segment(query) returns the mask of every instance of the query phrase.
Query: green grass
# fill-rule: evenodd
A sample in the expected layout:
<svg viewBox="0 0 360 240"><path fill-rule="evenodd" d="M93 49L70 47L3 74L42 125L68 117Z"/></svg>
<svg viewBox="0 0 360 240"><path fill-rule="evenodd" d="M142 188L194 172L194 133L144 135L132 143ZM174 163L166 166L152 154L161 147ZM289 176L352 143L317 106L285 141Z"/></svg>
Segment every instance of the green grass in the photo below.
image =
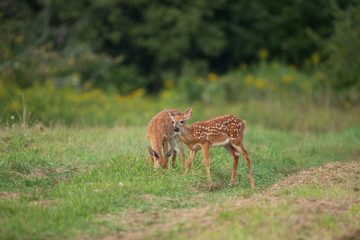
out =
<svg viewBox="0 0 360 240"><path fill-rule="evenodd" d="M240 197L248 198L255 193L259 193L282 178L304 169L332 161L346 161L360 149L360 127L352 127L340 133L325 133L321 134L295 133L267 129L248 124L245 139L245 147L250 154L256 185L256 189L251 189L246 165L243 160L239 163L235 187L228 186L232 167L232 158L223 148L211 148L211 171L213 184L207 183L205 168L202 162L202 153L199 152L188 174L185 174L178 159L176 168L163 171L151 168L147 151L146 127L94 127L90 128L58 126L40 131L34 128L25 130L19 129L2 130L0 142L0 192L21 194L17 199L3 199L0 203L0 235L5 239L43 239L50 238L61 239L72 238L78 235L95 236L107 229L111 231L133 231L134 227L131 223L101 220L101 216L112 214L118 216L127 211L133 211L151 215L159 211L166 212L177 210L194 209L213 204L218 204ZM241 231L232 238L237 238L245 234L251 235L261 221L257 218L264 213L274 214L283 208L268 209L264 207L259 210L258 216L249 213L251 229L247 232ZM219 214L220 221L236 220L235 214L231 211ZM291 191L303 196L310 196L320 194L310 188L306 192L292 189ZM151 226L157 221L150 217L139 226ZM290 190L283 190L282 194L285 198ZM329 221L321 218L320 223ZM353 212L358 212L355 206Z"/></svg>
<svg viewBox="0 0 360 240"><path fill-rule="evenodd" d="M202 228L199 226L194 226L191 228L184 229L179 233L172 232L160 237L163 239L253 239L331 239L335 236L339 236L339 234L350 235L351 233L344 233L344 228L353 229L358 228L358 223L360 214L352 214L347 212L343 213L327 213L322 212L315 214L305 205L305 212L299 212L298 206L292 204L292 202L275 206L267 206L268 203L263 202L264 206L250 206L239 209L221 212L214 221L211 228Z"/></svg>

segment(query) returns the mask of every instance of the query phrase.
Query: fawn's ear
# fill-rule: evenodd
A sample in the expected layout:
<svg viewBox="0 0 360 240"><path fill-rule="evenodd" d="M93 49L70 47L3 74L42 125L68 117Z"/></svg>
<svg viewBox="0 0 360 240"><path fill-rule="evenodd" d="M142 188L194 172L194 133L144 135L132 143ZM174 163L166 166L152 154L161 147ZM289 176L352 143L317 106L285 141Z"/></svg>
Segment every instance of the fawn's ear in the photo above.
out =
<svg viewBox="0 0 360 240"><path fill-rule="evenodd" d="M164 109L171 118L175 116L176 115L172 112L166 109Z"/></svg>
<svg viewBox="0 0 360 240"><path fill-rule="evenodd" d="M170 149L165 155L166 158L169 158L174 150L175 150L175 147L174 147Z"/></svg>
<svg viewBox="0 0 360 240"><path fill-rule="evenodd" d="M185 120L189 119L192 115L192 108L187 109L184 113L184 118Z"/></svg>
<svg viewBox="0 0 360 240"><path fill-rule="evenodd" d="M149 145L148 150L152 158L155 160L159 158L159 155L155 152L157 151L154 151Z"/></svg>

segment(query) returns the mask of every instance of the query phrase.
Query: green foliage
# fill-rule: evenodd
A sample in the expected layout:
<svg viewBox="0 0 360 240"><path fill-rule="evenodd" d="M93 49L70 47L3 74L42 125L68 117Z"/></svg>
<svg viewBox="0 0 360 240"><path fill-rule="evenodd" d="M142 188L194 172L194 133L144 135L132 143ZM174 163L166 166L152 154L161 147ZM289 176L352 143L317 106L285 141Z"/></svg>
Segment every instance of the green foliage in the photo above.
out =
<svg viewBox="0 0 360 240"><path fill-rule="evenodd" d="M193 71L200 72L202 77L210 72L223 73L232 69L242 62L253 63L258 61L258 50L265 48L270 52L269 58L294 63L299 67L314 51L319 50L307 33L310 29L321 37L326 37L332 34L332 9L327 0L303 1L288 1L272 2L260 0L246 2L230 1L207 1L203 0L183 1L149 1L81 0L65 4L60 1L20 1L4 0L0 7L1 32L0 41L0 79L14 83L23 88L31 87L38 83L43 83L50 79L56 80L58 86L71 82L79 87L88 82L97 87L115 89L123 94L127 94L139 88L158 93L163 87L163 82L170 76L180 76L188 73L184 72L189 62L202 62L192 66ZM341 7L345 9L351 4L352 0L341 1Z"/></svg>
<svg viewBox="0 0 360 240"><path fill-rule="evenodd" d="M252 99L286 99L296 93L300 98L305 97L314 96L319 93L322 86L321 72L314 74L308 74L299 70L293 65L283 65L277 62L269 62L264 61L260 64L253 67L247 67L247 65L242 65L237 70L220 77L213 73L209 74L203 78L199 77L183 82L188 84L184 86L184 92L189 94L188 96L189 100L199 100L204 102L219 101L219 99L226 101L246 101ZM196 96L197 98L191 97Z"/></svg>
<svg viewBox="0 0 360 240"><path fill-rule="evenodd" d="M215 112L219 114L234 114L252 123L272 128L287 130L324 132L329 130L338 131L359 123L359 108L347 102L340 106L330 107L330 96L324 95L321 90L326 81L324 74L320 71L315 74L310 74L299 71L295 66L288 66L273 62L269 63L264 60L258 67L248 67L244 64L237 70L223 76L211 73L204 77L199 77L199 72L191 68L191 63L200 66L203 62L189 63L184 74L177 80L167 79L164 85L164 90L156 97L146 95L145 89L141 88L132 91L128 94L119 94L114 90L104 91L88 82L81 85L78 81L79 76L75 74L69 78L66 84L61 85L55 80L50 79L43 84L39 84L23 90L6 81L0 81L0 109L3 109L0 116L0 123L7 127L43 124L47 126L59 123L69 125L74 124L97 125L146 125L154 114L166 108L175 108L184 110L191 106L195 109L193 119L202 120L213 117ZM340 113L343 117L337 118Z"/></svg>
<svg viewBox="0 0 360 240"><path fill-rule="evenodd" d="M307 30L311 29L323 36L331 33L331 9L329 6L328 1L320 0L309 2L305 1L230 1L231 4L226 4L224 15L229 19L225 28L230 44L227 45L226 54L223 55L219 64L223 61L228 62L226 58L230 58L234 65L242 62L257 61L257 53L261 48L265 48L269 50L273 57L278 60L284 60L298 65L302 65L304 60L314 51L314 47L313 43L306 33Z"/></svg>
<svg viewBox="0 0 360 240"><path fill-rule="evenodd" d="M328 76L331 86L343 96L340 97L351 102L360 102L360 81L359 77L360 73L360 27L359 29L360 21L360 1L355 1L355 4L345 10L341 10L338 6L334 6L336 19L334 26L334 33L330 38L325 41L324 51L328 59L325 66L327 76Z"/></svg>

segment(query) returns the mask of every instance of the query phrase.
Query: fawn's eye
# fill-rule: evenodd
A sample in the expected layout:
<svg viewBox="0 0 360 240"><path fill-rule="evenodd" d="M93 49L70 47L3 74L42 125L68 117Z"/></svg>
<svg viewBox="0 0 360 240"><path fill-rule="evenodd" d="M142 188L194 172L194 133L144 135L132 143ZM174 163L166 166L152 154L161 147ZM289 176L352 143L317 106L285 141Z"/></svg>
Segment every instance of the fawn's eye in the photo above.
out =
<svg viewBox="0 0 360 240"><path fill-rule="evenodd" d="M182 120L179 122L182 124L185 122Z"/></svg>
<svg viewBox="0 0 360 240"><path fill-rule="evenodd" d="M170 121L172 122L173 125L174 123L174 121Z"/></svg>

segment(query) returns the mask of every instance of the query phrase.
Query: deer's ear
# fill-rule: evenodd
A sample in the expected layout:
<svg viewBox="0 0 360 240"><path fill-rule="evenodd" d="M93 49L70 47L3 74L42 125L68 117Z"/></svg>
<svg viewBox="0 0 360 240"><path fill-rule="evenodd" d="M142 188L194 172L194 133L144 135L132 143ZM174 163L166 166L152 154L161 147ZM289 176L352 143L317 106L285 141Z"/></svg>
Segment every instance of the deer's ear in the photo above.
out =
<svg viewBox="0 0 360 240"><path fill-rule="evenodd" d="M170 117L174 117L176 115L174 113L166 109L165 110Z"/></svg>
<svg viewBox="0 0 360 240"><path fill-rule="evenodd" d="M187 109L184 113L184 118L185 120L189 119L192 115L192 108Z"/></svg>
<svg viewBox="0 0 360 240"><path fill-rule="evenodd" d="M151 156L154 160L159 158L159 155L155 152L157 151L154 151L149 145L148 150Z"/></svg>
<svg viewBox="0 0 360 240"><path fill-rule="evenodd" d="M174 147L170 149L165 155L166 158L169 158L174 150L175 150L175 147Z"/></svg>

